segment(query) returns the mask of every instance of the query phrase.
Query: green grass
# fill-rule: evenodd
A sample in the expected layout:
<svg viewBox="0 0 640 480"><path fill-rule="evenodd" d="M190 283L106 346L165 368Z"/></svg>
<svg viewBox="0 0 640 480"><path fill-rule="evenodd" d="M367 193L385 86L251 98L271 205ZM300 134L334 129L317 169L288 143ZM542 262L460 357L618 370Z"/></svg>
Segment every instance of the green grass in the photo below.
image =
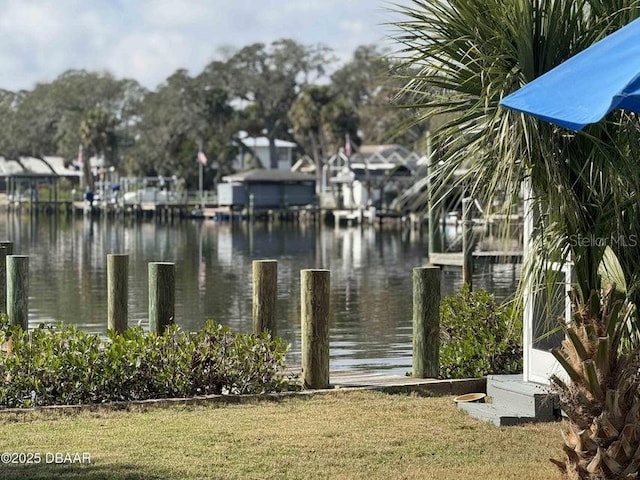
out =
<svg viewBox="0 0 640 480"><path fill-rule="evenodd" d="M42 479L59 478L131 480L135 479L276 478L332 479L337 478L389 479L394 478L485 479L540 479L559 478L547 458L559 456L561 441L558 424L531 425L519 427L498 428L475 420L456 410L451 398L428 398L367 392L337 392L327 395L239 405L214 405L203 407L175 407L142 411L106 411L76 414L30 413L13 416L0 415L0 452L90 452L91 465L0 465L0 478Z"/></svg>

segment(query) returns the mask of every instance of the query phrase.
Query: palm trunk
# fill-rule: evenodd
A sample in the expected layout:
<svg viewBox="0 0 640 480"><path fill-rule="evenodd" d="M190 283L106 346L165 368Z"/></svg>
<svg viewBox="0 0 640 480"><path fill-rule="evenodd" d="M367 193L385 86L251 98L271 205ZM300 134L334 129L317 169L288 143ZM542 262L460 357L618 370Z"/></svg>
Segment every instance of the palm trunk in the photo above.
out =
<svg viewBox="0 0 640 480"><path fill-rule="evenodd" d="M278 167L278 154L277 149L275 143L275 137L274 139L271 135L268 137L269 145L269 158L270 168L273 169L277 169Z"/></svg>
<svg viewBox="0 0 640 480"><path fill-rule="evenodd" d="M309 132L309 137L312 148L312 154L314 161L315 165L316 187L316 194L318 195L321 193L323 185L322 184L322 169L323 167L320 153L318 150L318 143L314 134Z"/></svg>
<svg viewBox="0 0 640 480"><path fill-rule="evenodd" d="M94 183L93 176L91 170L90 160L90 156L87 154L83 161L83 174L86 188L87 186L92 192L94 189Z"/></svg>

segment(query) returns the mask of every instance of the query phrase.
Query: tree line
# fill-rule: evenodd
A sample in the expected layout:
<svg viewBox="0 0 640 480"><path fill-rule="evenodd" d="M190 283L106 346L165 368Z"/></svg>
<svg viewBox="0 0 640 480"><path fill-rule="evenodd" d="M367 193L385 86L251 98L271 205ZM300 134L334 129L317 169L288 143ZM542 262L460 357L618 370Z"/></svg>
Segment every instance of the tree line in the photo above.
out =
<svg viewBox="0 0 640 480"><path fill-rule="evenodd" d="M347 62L339 64L332 50L322 45L304 45L290 39L281 39L270 44L256 43L226 54L225 59L212 61L199 73L193 76L183 69L177 70L154 90L147 89L132 79L119 79L106 72L68 70L49 83L39 83L31 90L12 91L0 90L0 155L13 160L23 156L61 156L70 161L76 158L81 147L84 158L103 155L106 164L127 175L177 175L193 186L197 177L196 156L200 145L210 161L205 174L208 185L231 171L231 161L239 154L252 155L251 147L243 144L239 131L252 136L264 135L270 142L271 165L277 162L275 138L296 142L300 155L306 154L319 165L343 145L347 134L356 144L388 142L395 127L410 120L408 110L388 108L399 85L399 79L390 74L395 64L375 45L359 46ZM424 125L402 130L394 140L412 149L422 136Z"/></svg>

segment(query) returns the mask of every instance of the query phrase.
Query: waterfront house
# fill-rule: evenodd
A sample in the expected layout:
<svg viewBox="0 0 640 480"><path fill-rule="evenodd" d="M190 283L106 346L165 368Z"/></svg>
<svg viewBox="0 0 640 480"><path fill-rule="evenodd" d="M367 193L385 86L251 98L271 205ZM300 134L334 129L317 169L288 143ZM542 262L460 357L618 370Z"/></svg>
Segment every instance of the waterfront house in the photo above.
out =
<svg viewBox="0 0 640 480"><path fill-rule="evenodd" d="M254 169L223 177L222 182L217 185L218 202L219 206L228 206L234 208L245 208L250 205L250 201L253 197L253 207L257 209L285 209L292 206L316 205L315 182L315 177L307 174L285 170Z"/></svg>
<svg viewBox="0 0 640 480"><path fill-rule="evenodd" d="M240 138L247 150L242 152L234 159L233 164L234 169L240 171L255 168L271 169L270 159L269 142L268 138L263 136L255 137L244 136ZM277 170L290 170L294 163L294 152L297 147L295 143L279 139L275 139L275 144L277 155Z"/></svg>
<svg viewBox="0 0 640 480"><path fill-rule="evenodd" d="M389 145L361 145L357 153L347 157L342 151L330 158L323 168L321 193L323 205L351 209L366 208L371 205L380 208L388 207L394 198L412 184L414 180L414 173L421 158L401 145L391 144Z"/></svg>

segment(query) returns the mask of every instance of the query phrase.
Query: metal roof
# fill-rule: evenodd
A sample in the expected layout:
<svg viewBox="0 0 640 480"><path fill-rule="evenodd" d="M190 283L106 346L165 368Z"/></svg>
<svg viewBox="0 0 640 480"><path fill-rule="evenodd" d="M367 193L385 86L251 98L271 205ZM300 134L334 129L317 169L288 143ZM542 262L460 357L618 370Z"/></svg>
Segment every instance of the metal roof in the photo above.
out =
<svg viewBox="0 0 640 480"><path fill-rule="evenodd" d="M80 176L81 172L77 170L64 167L64 159L61 157L45 156L44 160L33 157L20 157L20 161L24 167L24 169L17 161L0 157L0 175L23 175L66 176Z"/></svg>
<svg viewBox="0 0 640 480"><path fill-rule="evenodd" d="M269 147L269 138L262 136L258 137L245 137L241 139L245 146L252 148L262 147L261 148ZM298 144L280 139L275 139L274 141L276 148L296 148Z"/></svg>

